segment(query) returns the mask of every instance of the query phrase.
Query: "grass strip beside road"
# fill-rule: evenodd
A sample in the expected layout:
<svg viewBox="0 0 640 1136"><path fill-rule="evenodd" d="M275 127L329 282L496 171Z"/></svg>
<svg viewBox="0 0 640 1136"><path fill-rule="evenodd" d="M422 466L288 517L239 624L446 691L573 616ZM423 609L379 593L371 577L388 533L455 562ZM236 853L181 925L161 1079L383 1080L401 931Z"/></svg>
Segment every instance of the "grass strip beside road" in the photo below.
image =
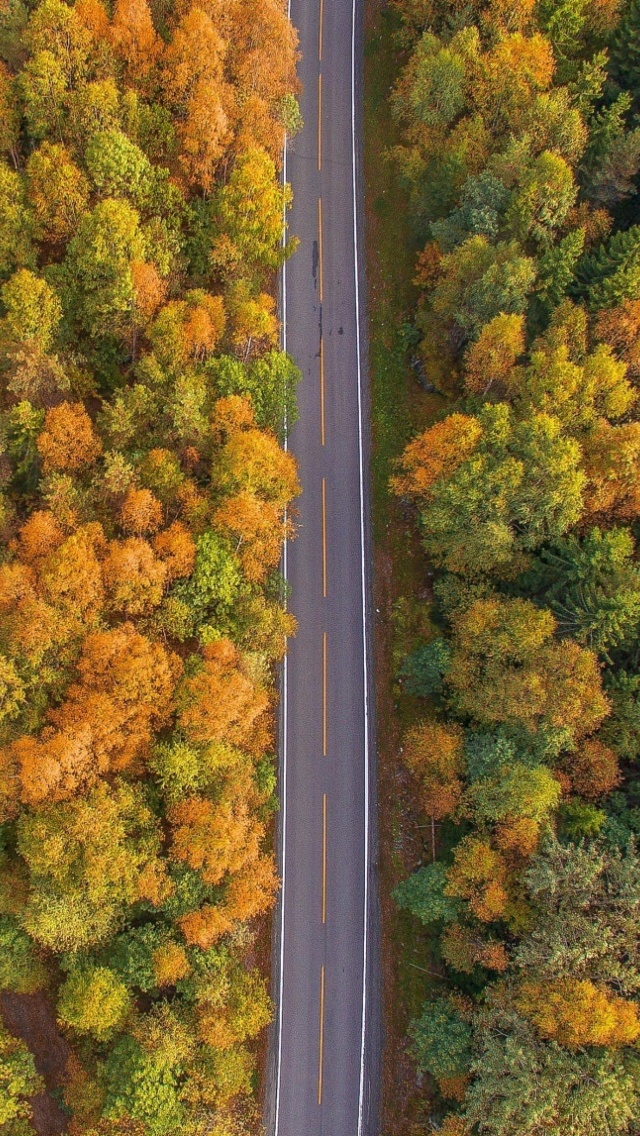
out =
<svg viewBox="0 0 640 1136"><path fill-rule="evenodd" d="M401 62L394 43L395 21L393 12L379 0L367 0L364 111L369 339L373 437L372 486L375 569L377 712L378 722L380 877L383 923L382 961L385 1044L383 1066L382 1136L407 1136L427 1131L429 1100L407 1053L407 1030L410 1020L419 1014L428 991L439 985L436 940L407 913L398 910L391 897L392 888L431 853L431 835L422 816L415 812L409 780L399 757L402 733L416 715L416 702L398 690L396 675L400 659L414 647L417 639L430 636L428 566L417 539L415 523L387 488L394 461L411 437L435 419L444 400L423 390L410 366L404 330L416 299L412 279L416 253L409 222L407 197L387 153L400 139L390 111L389 94Z"/></svg>

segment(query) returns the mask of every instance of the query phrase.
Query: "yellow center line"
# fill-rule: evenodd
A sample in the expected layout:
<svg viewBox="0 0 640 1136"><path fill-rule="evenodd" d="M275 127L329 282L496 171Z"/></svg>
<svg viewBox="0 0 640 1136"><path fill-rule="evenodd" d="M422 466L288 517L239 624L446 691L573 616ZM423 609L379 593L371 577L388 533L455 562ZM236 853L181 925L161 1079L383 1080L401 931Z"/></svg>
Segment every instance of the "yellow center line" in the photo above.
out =
<svg viewBox="0 0 640 1136"><path fill-rule="evenodd" d="M325 630L323 633L323 756L327 757L327 634Z"/></svg>
<svg viewBox="0 0 640 1136"><path fill-rule="evenodd" d="M322 73L320 72L318 76L318 170L322 170Z"/></svg>
<svg viewBox="0 0 640 1136"><path fill-rule="evenodd" d="M327 876L327 796L325 792L323 795L323 816L322 861L322 923L326 925L326 898Z"/></svg>
<svg viewBox="0 0 640 1136"><path fill-rule="evenodd" d="M322 480L322 557L323 579L323 598L327 598L327 551L326 528L326 480L324 477Z"/></svg>
<svg viewBox="0 0 640 1136"><path fill-rule="evenodd" d="M323 22L324 4L323 0L320 0L319 25L318 57L320 62L322 61L323 37Z"/></svg>
<svg viewBox="0 0 640 1136"><path fill-rule="evenodd" d="M320 303L323 303L323 234L322 211L322 199L318 198L318 233L319 283L319 295Z"/></svg>
<svg viewBox="0 0 640 1136"><path fill-rule="evenodd" d="M325 446L325 387L324 364L324 341L322 336L320 342L320 414L321 436L321 445Z"/></svg>
<svg viewBox="0 0 640 1136"><path fill-rule="evenodd" d="M325 968L322 964L320 978L320 1012L319 1035L319 1054L318 1077L318 1105L322 1105L323 1079L324 1037L324 1011L325 989Z"/></svg>

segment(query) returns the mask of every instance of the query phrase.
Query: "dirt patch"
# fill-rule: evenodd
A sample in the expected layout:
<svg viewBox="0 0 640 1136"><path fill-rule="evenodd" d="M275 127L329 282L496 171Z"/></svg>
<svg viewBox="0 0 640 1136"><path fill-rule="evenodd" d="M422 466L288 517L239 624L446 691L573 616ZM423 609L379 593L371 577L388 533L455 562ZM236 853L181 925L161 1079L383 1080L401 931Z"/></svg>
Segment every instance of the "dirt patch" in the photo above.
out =
<svg viewBox="0 0 640 1136"><path fill-rule="evenodd" d="M3 992L0 996L0 1012L6 1028L13 1036L21 1038L26 1044L33 1055L36 1068L45 1081L46 1090L32 1098L33 1125L39 1136L58 1136L66 1130L67 1117L52 1094L63 1084L67 1063L71 1053L69 1045L59 1032L53 1010L43 993L28 995Z"/></svg>

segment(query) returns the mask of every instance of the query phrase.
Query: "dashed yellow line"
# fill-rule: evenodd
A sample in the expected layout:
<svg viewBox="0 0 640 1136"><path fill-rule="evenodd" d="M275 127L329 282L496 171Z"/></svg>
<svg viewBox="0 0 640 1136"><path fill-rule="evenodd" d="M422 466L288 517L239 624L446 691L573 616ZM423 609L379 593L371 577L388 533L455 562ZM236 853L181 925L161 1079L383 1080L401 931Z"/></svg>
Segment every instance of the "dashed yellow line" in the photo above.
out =
<svg viewBox="0 0 640 1136"><path fill-rule="evenodd" d="M321 336L320 343L320 415L321 437L321 445L325 446L325 385L324 362L324 340Z"/></svg>
<svg viewBox="0 0 640 1136"><path fill-rule="evenodd" d="M319 267L319 297L321 304L323 301L323 226L322 203L322 199L318 198L318 245Z"/></svg>
<svg viewBox="0 0 640 1136"><path fill-rule="evenodd" d="M322 681L323 685L323 756L327 757L327 634L325 630L323 633L323 661L322 665L323 675Z"/></svg>
<svg viewBox="0 0 640 1136"><path fill-rule="evenodd" d="M321 968L320 981L319 1044L318 1083L318 1105L322 1105L323 1081L324 1038L324 1012L325 990L325 968L323 964Z"/></svg>
<svg viewBox="0 0 640 1136"><path fill-rule="evenodd" d="M323 26L324 4L324 0L320 0L319 23L318 57L320 62L322 61L323 41Z"/></svg>
<svg viewBox="0 0 640 1136"><path fill-rule="evenodd" d="M318 170L322 170L322 73L320 72L318 76Z"/></svg>
<svg viewBox="0 0 640 1136"><path fill-rule="evenodd" d="M326 504L326 480L324 477L322 480L322 561L323 583L323 598L327 598L327 527Z"/></svg>
<svg viewBox="0 0 640 1136"><path fill-rule="evenodd" d="M322 847L322 925L326 924L326 907L327 885L327 794L323 793L323 824Z"/></svg>

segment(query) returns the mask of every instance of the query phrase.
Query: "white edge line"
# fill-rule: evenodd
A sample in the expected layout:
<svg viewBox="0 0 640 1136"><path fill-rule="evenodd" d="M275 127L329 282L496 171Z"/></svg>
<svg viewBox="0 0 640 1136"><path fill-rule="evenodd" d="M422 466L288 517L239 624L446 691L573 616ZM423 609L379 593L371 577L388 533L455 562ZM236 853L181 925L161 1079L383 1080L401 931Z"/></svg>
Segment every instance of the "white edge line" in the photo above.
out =
<svg viewBox="0 0 640 1136"><path fill-rule="evenodd" d="M356 141L356 13L358 0L352 0L351 100L353 215L357 376L360 510L363 661L364 738L364 893L363 916L363 961L360 1076L358 1115L358 1136L362 1136L365 1117L365 1078L368 959L369 858L369 799L370 785L368 659L368 648L366 606L366 555L364 489L364 462L360 309L357 176Z"/></svg>
<svg viewBox="0 0 640 1136"><path fill-rule="evenodd" d="M287 727L288 715L288 659L285 641L285 652L283 662L282 697L282 753L281 776L281 849L280 936L280 946L278 1004L278 1029L274 1127L274 1136L279 1135L279 1115L282 1055L284 967L285 927L286 845L287 833L287 769L288 747ZM286 353L287 347L287 269L285 260L282 266L282 348ZM287 583L288 555L288 544L286 535L287 510L285 506L285 536L283 544L283 578ZM287 184L287 135L285 131L283 151L283 186ZM284 413L284 450L288 452L288 427L286 397L285 392ZM286 206L283 202L282 246L286 245ZM288 20L291 16L291 0L288 0L287 11ZM289 606L285 590L284 606Z"/></svg>

